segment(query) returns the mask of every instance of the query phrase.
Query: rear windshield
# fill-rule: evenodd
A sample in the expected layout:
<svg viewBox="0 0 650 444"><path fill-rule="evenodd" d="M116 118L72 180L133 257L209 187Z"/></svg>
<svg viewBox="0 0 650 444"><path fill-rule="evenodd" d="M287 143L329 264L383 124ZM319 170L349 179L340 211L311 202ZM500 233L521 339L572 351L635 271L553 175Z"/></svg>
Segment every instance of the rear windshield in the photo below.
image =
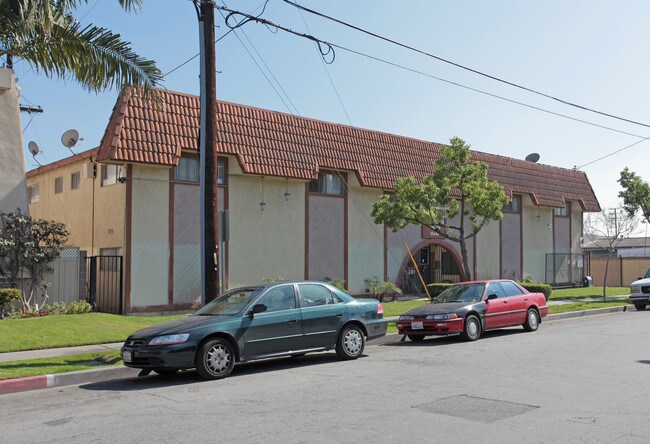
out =
<svg viewBox="0 0 650 444"><path fill-rule="evenodd" d="M248 304L260 294L264 287L258 288L250 288L238 289L227 292L210 302L193 314L196 315L201 316L218 315L233 315L238 313L244 309Z"/></svg>

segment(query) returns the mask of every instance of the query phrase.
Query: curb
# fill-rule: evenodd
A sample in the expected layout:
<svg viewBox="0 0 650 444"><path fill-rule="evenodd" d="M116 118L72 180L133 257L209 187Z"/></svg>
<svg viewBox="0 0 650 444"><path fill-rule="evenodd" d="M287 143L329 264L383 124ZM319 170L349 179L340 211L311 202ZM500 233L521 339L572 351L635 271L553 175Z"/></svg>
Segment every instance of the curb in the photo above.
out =
<svg viewBox="0 0 650 444"><path fill-rule="evenodd" d="M116 379L137 377L140 370L122 366L113 366L115 367L102 368L55 374L34 376L28 377L4 380L0 380L0 395L40 389L100 382Z"/></svg>
<svg viewBox="0 0 650 444"><path fill-rule="evenodd" d="M123 366L112 366L114 367L102 368L49 375L43 375L12 379L4 380L0 380L0 395L8 394L40 389L109 381L115 379L136 378L140 370ZM543 321L553 321L595 315L607 314L627 311L628 306L611 307L554 314L550 314L545 317ZM390 322L398 320L399 316L386 317L385 319ZM398 333L385 335L388 336L398 335Z"/></svg>

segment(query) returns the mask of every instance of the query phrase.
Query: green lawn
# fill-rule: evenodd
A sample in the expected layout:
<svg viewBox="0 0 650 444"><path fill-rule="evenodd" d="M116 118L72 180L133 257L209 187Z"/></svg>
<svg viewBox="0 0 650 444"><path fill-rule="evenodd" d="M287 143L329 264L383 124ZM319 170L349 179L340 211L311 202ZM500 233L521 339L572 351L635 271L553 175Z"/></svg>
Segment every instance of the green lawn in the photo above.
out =
<svg viewBox="0 0 650 444"><path fill-rule="evenodd" d="M7 352L105 343L118 342L125 340L129 334L141 328L157 323L180 317L185 315L147 317L143 316L123 316L100 313L87 313L89 314L49 316L37 318L7 319L0 321L0 353Z"/></svg>
<svg viewBox="0 0 650 444"><path fill-rule="evenodd" d="M628 300L619 300L617 301L610 301L604 302L600 301L596 302L583 302L552 305L549 306L549 314L570 312L575 311L579 311L599 308L603 308L627 305L630 307L634 307L626 301Z"/></svg>
<svg viewBox="0 0 650 444"><path fill-rule="evenodd" d="M405 312L409 310L421 306L430 302L427 300L412 300L408 301L382 302L384 313L384 317L398 316Z"/></svg>
<svg viewBox="0 0 650 444"><path fill-rule="evenodd" d="M587 298L602 298L602 287L579 287L577 288L557 289L552 291L550 298L550 300L565 300ZM629 295L629 287L607 287L606 290L607 296Z"/></svg>
<svg viewBox="0 0 650 444"><path fill-rule="evenodd" d="M103 365L116 365L123 364L118 350L112 351L92 353L62 357L46 358L17 361L12 361L0 363L0 380L10 379L24 377L68 372L96 368Z"/></svg>

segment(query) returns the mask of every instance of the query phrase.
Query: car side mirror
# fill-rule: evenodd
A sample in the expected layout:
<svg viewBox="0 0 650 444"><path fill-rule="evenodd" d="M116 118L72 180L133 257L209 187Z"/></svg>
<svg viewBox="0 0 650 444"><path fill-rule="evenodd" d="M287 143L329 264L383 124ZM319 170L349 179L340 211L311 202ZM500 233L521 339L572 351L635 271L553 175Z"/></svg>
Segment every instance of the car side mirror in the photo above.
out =
<svg viewBox="0 0 650 444"><path fill-rule="evenodd" d="M497 299L498 297L498 295L493 293L493 294L488 295L486 299L486 301L491 301L489 300Z"/></svg>
<svg viewBox="0 0 650 444"><path fill-rule="evenodd" d="M257 304L253 306L254 307L250 310L249 314L252 318L255 314L260 313L267 311L268 307L264 304Z"/></svg>

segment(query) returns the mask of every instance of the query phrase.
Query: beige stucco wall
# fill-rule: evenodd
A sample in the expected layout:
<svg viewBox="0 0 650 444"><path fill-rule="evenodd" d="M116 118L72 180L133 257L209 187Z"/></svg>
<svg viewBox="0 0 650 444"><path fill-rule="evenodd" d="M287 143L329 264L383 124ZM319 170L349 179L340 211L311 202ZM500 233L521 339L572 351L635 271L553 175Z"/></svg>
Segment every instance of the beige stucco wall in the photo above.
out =
<svg viewBox="0 0 650 444"><path fill-rule="evenodd" d="M383 225L376 225L372 219L371 214L373 205L382 194L381 190L369 188L363 188L350 186L348 200L348 290L353 293L361 293L367 288L366 279L378 278L383 281L384 259L384 232Z"/></svg>
<svg viewBox="0 0 650 444"><path fill-rule="evenodd" d="M119 248L124 246L125 193L126 185L118 183L102 187L99 175L100 165L97 165L97 178L84 177L84 164L90 163L90 159L81 159L76 162L39 173L27 179L27 186L39 184L40 202L29 205L29 212L34 217L65 223L70 233L68 245L77 247L88 252L88 255L98 255L101 248ZM80 172L80 185L78 189L71 190L71 175L76 172ZM63 179L63 192L55 194L55 180L58 176ZM94 191L94 240L93 237L93 187Z"/></svg>
<svg viewBox="0 0 650 444"><path fill-rule="evenodd" d="M284 197L286 182L283 178L268 177L264 179L264 200L267 204L263 212L258 205L262 199L262 182L259 176L239 176L234 168L229 170L229 186L230 236L229 246L228 283L229 288L257 283L270 276L278 276L285 279L303 279L305 266L304 250L305 240L305 182L290 180L288 184L289 200L285 201Z"/></svg>
<svg viewBox="0 0 650 444"><path fill-rule="evenodd" d="M482 228L478 234L476 240L476 279L491 279L498 278L500 273L500 251L499 244L500 240L499 225L499 221L492 221Z"/></svg>
<svg viewBox="0 0 650 444"><path fill-rule="evenodd" d="M168 301L168 282L170 250L169 245L169 169L151 166L134 165L132 171L132 194L131 247L130 253L131 261L131 271L130 299L132 307L145 306L166 305Z"/></svg>
<svg viewBox="0 0 650 444"><path fill-rule="evenodd" d="M19 209L23 212L27 211L27 195L25 183L25 163L23 147L19 106L19 99L17 95L13 70L6 68L0 68L0 75L9 82L10 89L0 89L0 211L15 211Z"/></svg>

